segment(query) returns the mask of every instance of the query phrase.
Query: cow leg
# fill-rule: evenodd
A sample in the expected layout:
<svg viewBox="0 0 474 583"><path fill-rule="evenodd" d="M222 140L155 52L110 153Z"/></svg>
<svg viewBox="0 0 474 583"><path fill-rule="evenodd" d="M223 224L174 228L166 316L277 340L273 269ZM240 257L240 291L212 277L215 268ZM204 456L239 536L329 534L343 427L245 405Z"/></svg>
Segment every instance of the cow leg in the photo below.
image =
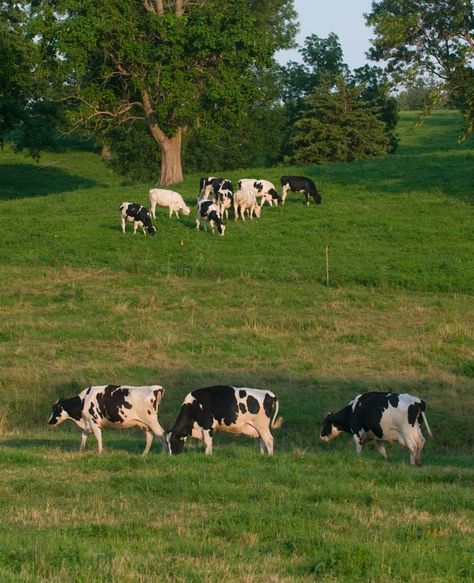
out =
<svg viewBox="0 0 474 583"><path fill-rule="evenodd" d="M127 220L123 217L122 216L121 223L122 233L125 233L126 221Z"/></svg>
<svg viewBox="0 0 474 583"><path fill-rule="evenodd" d="M359 455L361 455L363 446L363 441L362 437L358 436L359 435L355 435L353 436L354 440L356 449L356 453Z"/></svg>
<svg viewBox="0 0 474 583"><path fill-rule="evenodd" d="M287 196L288 190L288 185L286 185L282 187L282 196L281 194L282 201L282 205L286 204L285 203L285 200Z"/></svg>
<svg viewBox="0 0 474 583"><path fill-rule="evenodd" d="M153 436L154 438L153 432L148 428L143 431L145 431L145 435L146 443L145 448L142 454L142 457L145 457L149 453L153 440Z"/></svg>
<svg viewBox="0 0 474 583"><path fill-rule="evenodd" d="M205 449L205 454L207 455L211 455L212 453L212 437L209 430L203 430L202 432L203 442Z"/></svg>
<svg viewBox="0 0 474 583"><path fill-rule="evenodd" d="M156 202L151 202L150 205L150 211L153 219L156 219Z"/></svg>
<svg viewBox="0 0 474 583"><path fill-rule="evenodd" d="M198 219L196 219L196 230L199 231L200 229L200 220Z"/></svg>
<svg viewBox="0 0 474 583"><path fill-rule="evenodd" d="M86 429L85 428L82 432L81 437L80 452L83 453L85 449L88 435L90 432L90 430Z"/></svg>
<svg viewBox="0 0 474 583"><path fill-rule="evenodd" d="M153 425L149 427L153 433L156 437L159 437L162 443L164 452L165 451L167 451L167 442L165 432L158 421L157 419L155 424L154 422Z"/></svg>
<svg viewBox="0 0 474 583"><path fill-rule="evenodd" d="M309 201L309 196L307 192L304 192L305 199L307 207L308 205L309 207L310 202Z"/></svg>
<svg viewBox="0 0 474 583"><path fill-rule="evenodd" d="M379 453L386 459L387 459L387 455L386 451L385 446L382 442L378 441L376 441L376 447Z"/></svg>
<svg viewBox="0 0 474 583"><path fill-rule="evenodd" d="M273 455L273 445L274 441L272 436L269 430L267 431L262 431L260 434L260 453L263 454L266 452L271 456Z"/></svg>
<svg viewBox="0 0 474 583"><path fill-rule="evenodd" d="M103 454L102 437L101 430L99 426L94 423L91 424L91 429L97 441L99 454Z"/></svg>

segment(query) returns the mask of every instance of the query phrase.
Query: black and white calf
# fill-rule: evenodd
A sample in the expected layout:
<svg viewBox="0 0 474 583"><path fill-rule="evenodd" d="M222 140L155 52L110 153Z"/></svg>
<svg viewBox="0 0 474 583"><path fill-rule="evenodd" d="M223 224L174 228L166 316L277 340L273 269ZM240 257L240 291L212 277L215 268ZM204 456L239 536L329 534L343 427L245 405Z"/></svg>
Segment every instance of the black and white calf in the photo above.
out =
<svg viewBox="0 0 474 583"><path fill-rule="evenodd" d="M230 179L215 177L209 176L211 177L204 177L200 179L200 190L198 200L209 200L210 196L218 206L222 217L223 217L225 212L231 207L234 195L232 183Z"/></svg>
<svg viewBox="0 0 474 583"><path fill-rule="evenodd" d="M199 230L202 222L203 224L206 231L208 222L214 235L214 228L216 228L221 236L224 236L225 226L222 222L219 206L215 202L208 200L202 200L198 202L196 222L196 229Z"/></svg>
<svg viewBox="0 0 474 583"><path fill-rule="evenodd" d="M147 386L108 385L104 386L92 386L84 390L79 395L65 399L61 398L53 405L53 409L48 425L57 425L70 418L82 429L82 435L80 451L84 451L88 435L92 432L97 439L99 453L103 452L101 428L112 427L121 429L137 427L145 431L146 445L142 455L148 455L154 436L159 436L166 449L166 440L163 429L159 423L157 418L159 406L164 392L164 388L158 385Z"/></svg>
<svg viewBox="0 0 474 583"><path fill-rule="evenodd" d="M280 197L272 183L266 180L260 180L246 178L238 180L238 186L240 191L245 190L252 190L258 200L259 198L261 208L267 201L271 207L272 205L278 206L278 202L280 201Z"/></svg>
<svg viewBox="0 0 474 583"><path fill-rule="evenodd" d="M168 448L169 454L177 454L181 452L188 437L193 437L203 441L206 454L212 454L212 441L214 432L218 431L236 434L242 434L259 440L261 453L273 454L273 437L270 430L280 428L283 418L277 417L279 405L278 400L273 392L250 388L226 386L215 386L196 390L188 394L183 403L179 414L170 432L167 433Z"/></svg>
<svg viewBox="0 0 474 583"><path fill-rule="evenodd" d="M122 232L125 234L126 222L133 222L133 232L135 236L137 228L141 228L144 234L147 232L152 235L156 235L156 228L153 226L150 213L147 208L135 203L123 202L120 207Z"/></svg>
<svg viewBox="0 0 474 583"><path fill-rule="evenodd" d="M432 436L425 414L425 402L420 398L407 394L380 392L370 392L356 396L346 407L336 413L328 413L323 423L320 436L322 441L329 442L343 432L351 434L354 439L357 453L361 454L364 443L369 440L376 440L376 446L380 454L387 458L385 447L382 442L398 441L402 446L409 449L411 465L420 465L421 452L424 446L425 440L421 431L421 420L423 419L429 435Z"/></svg>
<svg viewBox="0 0 474 583"><path fill-rule="evenodd" d="M316 204L321 204L321 196L315 185L314 181L310 178L302 176L282 176L280 179L282 190L281 198L283 205L289 191L304 193L306 204L308 205L311 196Z"/></svg>

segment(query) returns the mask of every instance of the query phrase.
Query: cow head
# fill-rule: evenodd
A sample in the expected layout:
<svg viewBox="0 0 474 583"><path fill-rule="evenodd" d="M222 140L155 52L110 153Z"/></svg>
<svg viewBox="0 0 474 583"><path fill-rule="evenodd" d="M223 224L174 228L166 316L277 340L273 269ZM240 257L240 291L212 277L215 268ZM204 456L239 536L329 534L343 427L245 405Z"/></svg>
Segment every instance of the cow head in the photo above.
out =
<svg viewBox="0 0 474 583"><path fill-rule="evenodd" d="M189 207L185 205L184 205L182 209L182 211L183 215L188 216L190 213L191 212Z"/></svg>
<svg viewBox="0 0 474 583"><path fill-rule="evenodd" d="M172 431L166 432L166 440L168 448L168 453L177 455L177 454L181 453L184 447L185 441L186 443L187 436L180 435Z"/></svg>
<svg viewBox="0 0 474 583"><path fill-rule="evenodd" d="M334 416L330 411L324 419L320 434L320 439L325 442L331 441L339 435L343 431L337 427L335 423Z"/></svg>
<svg viewBox="0 0 474 583"><path fill-rule="evenodd" d="M48 421L48 425L57 425L69 418L69 416L65 409L63 405L65 400L60 398L55 402L53 406L52 413Z"/></svg>
<svg viewBox="0 0 474 583"><path fill-rule="evenodd" d="M52 413L48 421L48 424L53 426L58 425L68 419L72 420L81 427L83 423L82 414L83 400L78 396L67 399L60 398L54 403Z"/></svg>
<svg viewBox="0 0 474 583"><path fill-rule="evenodd" d="M255 216L258 218L260 218L261 214L261 207L258 205L256 205L254 209Z"/></svg>
<svg viewBox="0 0 474 583"><path fill-rule="evenodd" d="M156 235L156 233L157 231L155 226L151 225L147 225L147 227L146 228L148 233L152 236Z"/></svg>

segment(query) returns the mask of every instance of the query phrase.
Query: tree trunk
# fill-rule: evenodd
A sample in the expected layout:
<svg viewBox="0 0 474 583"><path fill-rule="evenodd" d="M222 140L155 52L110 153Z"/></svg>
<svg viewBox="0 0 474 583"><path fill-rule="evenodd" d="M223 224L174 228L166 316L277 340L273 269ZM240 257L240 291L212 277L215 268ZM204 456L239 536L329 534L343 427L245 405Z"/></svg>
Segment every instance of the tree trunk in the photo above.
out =
<svg viewBox="0 0 474 583"><path fill-rule="evenodd" d="M105 160L109 160L111 158L111 154L110 145L106 143L103 143L102 145L101 154L101 158Z"/></svg>
<svg viewBox="0 0 474 583"><path fill-rule="evenodd" d="M143 89L142 94L142 102L146 120L152 136L160 148L162 156L161 161L161 176L156 186L163 186L184 181L181 162L181 152L182 134L183 128L179 127L171 138L168 137L158 124L156 119L156 115L152 100L148 91Z"/></svg>
<svg viewBox="0 0 474 583"><path fill-rule="evenodd" d="M157 186L164 186L184 181L183 180L183 176L181 160L181 144L182 130L180 127L172 138L167 138L163 141L159 141L162 156L161 161L161 175L159 181L157 182Z"/></svg>

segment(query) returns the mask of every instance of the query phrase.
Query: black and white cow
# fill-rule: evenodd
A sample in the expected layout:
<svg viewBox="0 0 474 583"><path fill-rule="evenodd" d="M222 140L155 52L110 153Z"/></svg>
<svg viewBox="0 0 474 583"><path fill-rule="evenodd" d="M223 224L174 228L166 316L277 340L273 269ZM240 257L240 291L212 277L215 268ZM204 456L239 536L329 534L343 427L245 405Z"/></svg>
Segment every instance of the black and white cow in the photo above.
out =
<svg viewBox="0 0 474 583"><path fill-rule="evenodd" d="M216 227L220 235L224 237L225 230L225 226L222 222L220 210L217 204L210 200L200 200L198 203L196 221L196 229L199 230L201 223L204 223L205 230L207 231L207 225L209 222L213 235L215 226Z"/></svg>
<svg viewBox="0 0 474 583"><path fill-rule="evenodd" d="M137 427L145 431L146 445L142 455L148 455L154 436L158 436L162 441L163 447L167 448L165 435L157 417L159 407L164 391L163 387L156 385L149 386L107 385L105 386L92 386L84 390L78 395L66 399L60 398L53 406L53 410L48 423L53 426L71 418L82 430L82 435L80 451L84 451L88 435L93 432L98 444L99 455L103 451L101 429L105 427L112 427L121 429Z"/></svg>
<svg viewBox="0 0 474 583"><path fill-rule="evenodd" d="M398 441L402 446L409 449L411 465L420 465L421 452L424 446L425 440L421 431L421 420L423 419L429 435L432 436L425 414L425 402L420 398L407 394L380 392L370 392L358 395L345 407L336 413L328 413L324 420L320 435L322 441L329 442L343 432L351 434L354 439L357 453L361 454L364 443L369 440L376 440L376 446L380 454L387 458L385 447L382 442Z"/></svg>
<svg viewBox="0 0 474 583"><path fill-rule="evenodd" d="M135 236L137 228L141 228L144 234L147 232L152 235L156 235L156 228L153 226L150 213L147 208L135 203L123 202L120 206L122 232L125 234L126 222L133 222L133 232Z"/></svg>
<svg viewBox="0 0 474 583"><path fill-rule="evenodd" d="M198 200L209 200L210 195L212 194L212 198L219 208L222 217L224 216L224 212L230 208L233 201L234 194L231 180L217 177L204 177L200 179L200 190Z"/></svg>
<svg viewBox="0 0 474 583"><path fill-rule="evenodd" d="M260 198L260 206L262 207L266 201L271 206L278 206L279 201L281 200L273 184L266 180L261 180L245 178L239 180L238 183L239 190L252 190L257 198Z"/></svg>
<svg viewBox="0 0 474 583"><path fill-rule="evenodd" d="M282 204L284 204L288 191L299 192L304 193L306 204L309 205L310 197L313 197L315 203L319 205L321 202L321 196L315 185L314 181L310 178L302 176L282 176L280 179L282 190L281 199L282 197Z"/></svg>
<svg viewBox="0 0 474 583"><path fill-rule="evenodd" d="M218 431L236 434L242 434L259 440L261 453L273 454L273 437L269 429L278 429L282 423L282 417L277 417L279 406L278 400L274 394L269 391L243 387L221 386L214 386L196 390L188 394L183 403L179 414L170 432L167 433L168 448L169 454L178 454L182 451L186 439L191 436L204 442L206 454L212 454L212 440L214 432Z"/></svg>

